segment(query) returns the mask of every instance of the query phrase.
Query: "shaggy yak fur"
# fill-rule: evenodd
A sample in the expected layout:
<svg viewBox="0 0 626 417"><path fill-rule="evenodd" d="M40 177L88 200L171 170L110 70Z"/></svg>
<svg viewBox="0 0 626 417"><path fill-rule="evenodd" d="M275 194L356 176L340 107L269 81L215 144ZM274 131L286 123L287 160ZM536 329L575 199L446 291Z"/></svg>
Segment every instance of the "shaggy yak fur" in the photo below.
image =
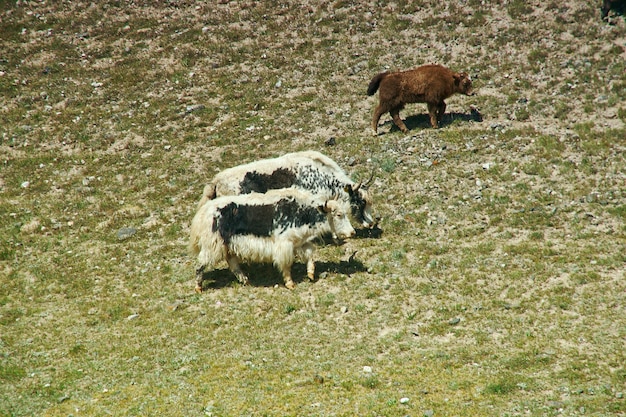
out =
<svg viewBox="0 0 626 417"><path fill-rule="evenodd" d="M427 103L432 128L437 128L445 112L446 106L444 100L456 93L472 95L472 81L466 72L457 73L440 65L425 65L415 69L397 72L383 72L373 77L368 86L367 94L371 96L379 90L379 103L374 112L372 122L372 127L376 135L379 119L384 113L389 112L394 122L402 132L407 133L408 129L398 114L407 103Z"/></svg>
<svg viewBox="0 0 626 417"><path fill-rule="evenodd" d="M350 202L351 214L356 221L364 227L373 228L377 223L371 214L372 199L368 191L368 186L373 177L366 183L354 183L335 161L319 152L313 151L302 151L300 152L288 153L276 158L260 160L226 169L217 174L205 188L198 207L219 196L247 194L254 192L265 193L272 189L293 188L309 192L321 198L329 198L335 196Z"/></svg>
<svg viewBox="0 0 626 417"><path fill-rule="evenodd" d="M191 223L189 249L191 254L197 257L200 266L196 271L196 292L202 292L203 274L206 268L212 269L219 261L226 261L230 269L239 281L244 284L248 283L248 278L240 267L240 262L272 262L282 274L287 288L294 288L291 271L295 256L300 255L306 260L308 277L313 280L315 267L313 257L315 247L312 240L330 232L343 239L354 236L355 231L347 217L350 207L347 201L333 199L321 200L312 194L292 189L269 190L267 194L253 193L245 195L220 197L206 202L198 210Z"/></svg>

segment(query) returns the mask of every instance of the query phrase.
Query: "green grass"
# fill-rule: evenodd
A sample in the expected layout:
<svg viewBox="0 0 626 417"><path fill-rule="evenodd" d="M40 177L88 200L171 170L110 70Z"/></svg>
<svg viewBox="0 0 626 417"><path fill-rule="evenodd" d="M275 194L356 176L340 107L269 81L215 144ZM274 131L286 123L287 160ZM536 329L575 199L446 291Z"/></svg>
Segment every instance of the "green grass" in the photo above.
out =
<svg viewBox="0 0 626 417"><path fill-rule="evenodd" d="M490 416L625 415L624 328L625 162L623 20L609 26L600 20L598 6L583 2L531 5L515 0L504 5L472 0L462 4L401 1L383 5L344 1L291 4L224 2L163 4L0 2L0 118L0 415L406 416L473 415ZM222 264L202 295L193 292L195 264L186 251L190 222L203 187L217 171L234 165L305 148L326 152L357 181L376 173L371 189L383 234L317 248L317 280L309 282L303 263L294 265L295 290L288 291L272 265L246 265L252 285L242 287ZM446 101L452 118L438 130L427 128L425 104L409 104L401 113L412 131L403 135L384 114L379 136L371 137L369 125L377 97L365 97L367 82L379 71L412 67L431 61L471 73L478 88L475 97L455 96ZM482 113L483 122L469 120L472 104ZM136 234L121 241L117 231L134 227Z"/></svg>

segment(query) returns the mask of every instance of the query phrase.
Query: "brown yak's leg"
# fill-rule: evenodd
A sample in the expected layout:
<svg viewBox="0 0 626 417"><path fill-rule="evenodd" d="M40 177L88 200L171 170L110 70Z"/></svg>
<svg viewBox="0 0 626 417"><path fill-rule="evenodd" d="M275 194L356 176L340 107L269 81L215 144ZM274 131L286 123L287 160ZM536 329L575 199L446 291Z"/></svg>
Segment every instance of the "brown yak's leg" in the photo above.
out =
<svg viewBox="0 0 626 417"><path fill-rule="evenodd" d="M438 122L441 122L445 113L446 107L446 103L443 101L442 101L439 103L437 116Z"/></svg>
<svg viewBox="0 0 626 417"><path fill-rule="evenodd" d="M377 135L377 129L380 118L387 110L381 105L378 105L375 110L373 115L372 124L372 128L375 135Z"/></svg>
<svg viewBox="0 0 626 417"><path fill-rule="evenodd" d="M428 110L430 118L431 126L434 128L438 128L438 115L437 113L439 108L438 104L432 103L427 103Z"/></svg>
<svg viewBox="0 0 626 417"><path fill-rule="evenodd" d="M399 115L399 110L400 112L401 108L395 108L390 111L390 115L391 115L394 122L399 129L404 133L408 133L408 129L402 120Z"/></svg>

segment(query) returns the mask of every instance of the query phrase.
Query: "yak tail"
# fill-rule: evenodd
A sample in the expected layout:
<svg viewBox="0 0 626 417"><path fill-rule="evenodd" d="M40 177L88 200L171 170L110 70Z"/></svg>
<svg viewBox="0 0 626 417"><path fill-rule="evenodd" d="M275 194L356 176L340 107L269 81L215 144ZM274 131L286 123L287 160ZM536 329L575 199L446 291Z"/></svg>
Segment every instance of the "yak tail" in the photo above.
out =
<svg viewBox="0 0 626 417"><path fill-rule="evenodd" d="M374 95L377 91L379 87L381 80L388 74L385 72L378 74L372 78L369 84L367 91L367 95L369 96Z"/></svg>
<svg viewBox="0 0 626 417"><path fill-rule="evenodd" d="M198 203L197 207L198 211L207 201L212 200L216 198L216 186L212 183L206 185L203 191L202 197Z"/></svg>

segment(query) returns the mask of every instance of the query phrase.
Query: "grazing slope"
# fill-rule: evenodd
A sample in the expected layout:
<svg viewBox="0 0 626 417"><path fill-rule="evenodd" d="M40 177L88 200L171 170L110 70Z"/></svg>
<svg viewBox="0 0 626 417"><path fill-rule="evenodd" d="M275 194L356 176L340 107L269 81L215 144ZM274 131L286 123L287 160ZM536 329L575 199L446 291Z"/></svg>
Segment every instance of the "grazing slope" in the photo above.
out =
<svg viewBox="0 0 626 417"><path fill-rule="evenodd" d="M626 414L625 300L626 182L626 21L612 10L603 22L600 1L307 1L0 1L0 416L375 416L622 416ZM193 292L195 260L186 249L199 195L215 173L231 166L302 150L319 150L333 159L358 183L376 174L370 190L383 234L360 232L341 246L316 244L316 281L308 282L303 261L293 264L294 290L284 289L282 276L272 265L243 264L251 285L242 287L224 266L209 275L202 294ZM379 128L389 133L372 138L370 125L378 97L366 97L364 89L375 74L436 63L471 74L476 95L449 97L443 129L432 129L425 105L414 105L404 115L409 134L392 129L391 117L382 115ZM467 114L472 105L483 117L482 123Z"/></svg>

